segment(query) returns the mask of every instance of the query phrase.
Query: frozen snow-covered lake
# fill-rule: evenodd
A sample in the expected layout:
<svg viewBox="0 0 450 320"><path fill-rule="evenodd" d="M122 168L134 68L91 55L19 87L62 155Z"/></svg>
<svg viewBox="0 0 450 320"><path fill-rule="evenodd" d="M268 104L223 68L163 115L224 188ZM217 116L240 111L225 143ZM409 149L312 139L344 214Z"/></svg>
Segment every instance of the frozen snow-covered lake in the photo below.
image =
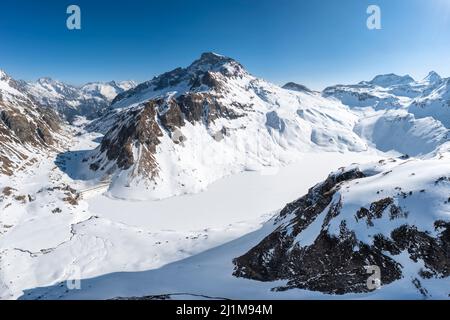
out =
<svg viewBox="0 0 450 320"><path fill-rule="evenodd" d="M206 191L196 194L180 196L158 201L129 201L110 198L104 195L99 195L88 199L89 210L99 216L118 222L155 230L165 230L192 231L207 228L219 228L231 224L257 219L263 214L267 214L282 208L288 203L297 199L315 184L323 180L332 171L352 163L369 162L383 157L368 153L309 153L304 155L302 160L280 169L271 174L263 174L256 172L246 172L225 178L209 186Z"/></svg>

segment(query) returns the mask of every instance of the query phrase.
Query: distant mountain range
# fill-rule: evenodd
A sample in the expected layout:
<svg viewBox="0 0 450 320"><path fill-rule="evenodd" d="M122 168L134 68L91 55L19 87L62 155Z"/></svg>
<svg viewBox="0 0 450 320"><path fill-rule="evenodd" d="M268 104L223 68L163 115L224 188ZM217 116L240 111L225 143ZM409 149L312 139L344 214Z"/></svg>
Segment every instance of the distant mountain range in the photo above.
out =
<svg viewBox="0 0 450 320"><path fill-rule="evenodd" d="M21 83L24 91L33 97L39 104L50 107L58 111L61 116L71 122L77 116L83 116L89 119L93 119L101 115L117 95L136 86L136 84L132 81L117 82L113 81L105 83L96 82L87 84L80 87L76 87L65 83L47 78L41 78L35 82L25 83Z"/></svg>
<svg viewBox="0 0 450 320"><path fill-rule="evenodd" d="M113 81L104 83L102 82L92 82L79 87L71 85L49 78L41 78L34 82L27 82L20 80L13 80L15 88L23 94L34 100L35 103L44 107L49 107L57 111L62 118L72 122L76 116L82 116L91 119L99 117L102 113L110 104L117 95L135 87L136 83L132 81L127 81L117 82ZM12 79L4 71L0 71L4 80L7 78Z"/></svg>
<svg viewBox="0 0 450 320"><path fill-rule="evenodd" d="M345 104L353 108L370 107L377 110L394 109L402 109L412 114L417 118L431 117L441 122L446 128L450 128L450 107L449 103L450 91L450 78L442 78L435 72L430 72L427 77L420 81L415 80L409 76L399 76L394 74L382 75L377 76L371 81L364 81L355 85L339 85L326 88L323 92L324 97L333 97Z"/></svg>

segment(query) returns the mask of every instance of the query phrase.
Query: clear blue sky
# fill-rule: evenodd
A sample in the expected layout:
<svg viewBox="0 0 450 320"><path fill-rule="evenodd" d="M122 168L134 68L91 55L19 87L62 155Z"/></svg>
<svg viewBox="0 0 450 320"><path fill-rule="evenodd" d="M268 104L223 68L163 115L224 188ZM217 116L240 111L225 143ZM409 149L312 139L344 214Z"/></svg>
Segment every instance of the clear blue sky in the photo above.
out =
<svg viewBox="0 0 450 320"><path fill-rule="evenodd" d="M179 66L186 66L204 51L214 51L237 59L253 74L279 84L294 81L319 89L331 84L350 83L372 78L376 74L393 72L421 78L431 69L450 77L450 0L197 0L86 0L56 1L17 0L0 2L0 67L15 77L28 80L46 76L76 84L92 81L122 80L131 79L142 81ZM69 31L66 27L66 7L71 4L78 4L82 11L82 31ZM372 32L366 28L366 9L369 4L378 4L382 11L382 30Z"/></svg>

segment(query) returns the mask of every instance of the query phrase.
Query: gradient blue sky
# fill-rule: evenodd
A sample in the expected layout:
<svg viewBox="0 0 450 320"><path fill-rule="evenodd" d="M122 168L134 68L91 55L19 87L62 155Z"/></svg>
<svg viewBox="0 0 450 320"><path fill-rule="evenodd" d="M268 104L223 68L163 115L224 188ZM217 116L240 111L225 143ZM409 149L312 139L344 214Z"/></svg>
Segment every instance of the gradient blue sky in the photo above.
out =
<svg viewBox="0 0 450 320"><path fill-rule="evenodd" d="M450 0L204 0L93 0L49 1L16 0L0 3L0 67L16 78L31 80L46 76L76 84L92 81L100 81L132 79L142 81L179 66L187 66L204 51L214 51L237 59L253 74L279 84L291 81L305 84L317 90L335 83L352 83L372 78L376 74L394 72L400 74L408 73L417 78L423 78L431 69L450 77ZM66 27L66 7L71 4L78 4L82 11L82 31L69 31ZM383 30L371 31L366 28L366 10L369 3L381 6Z"/></svg>

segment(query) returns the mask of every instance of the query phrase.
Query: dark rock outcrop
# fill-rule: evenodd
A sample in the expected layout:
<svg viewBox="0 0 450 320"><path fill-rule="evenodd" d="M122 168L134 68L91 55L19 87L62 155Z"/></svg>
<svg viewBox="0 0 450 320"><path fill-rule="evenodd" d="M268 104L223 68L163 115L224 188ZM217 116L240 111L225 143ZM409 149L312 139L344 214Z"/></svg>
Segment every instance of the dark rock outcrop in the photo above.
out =
<svg viewBox="0 0 450 320"><path fill-rule="evenodd" d="M357 170L352 170L329 176L327 180L311 189L307 195L288 205L280 213L278 220L285 218L290 214L295 215L287 224L280 227L272 233L246 254L234 260L236 267L234 275L238 277L243 277L263 281L288 280L287 285L273 289L278 290L286 290L292 288L298 288L336 294L343 294L349 292L365 292L369 291L366 285L367 274L364 265L383 265L384 282L388 283L400 278L401 272L397 263L385 255L378 249L359 242L353 232L347 229L346 225L342 224L339 236L330 235L326 229L322 230L312 245L303 247L296 241L296 237L309 226L323 211L327 210L324 225L339 214L341 207L340 199L332 203L334 195L340 188L342 183L364 177L363 173ZM359 250L354 250L359 245Z"/></svg>
<svg viewBox="0 0 450 320"><path fill-rule="evenodd" d="M156 151L156 147L160 142L159 138L162 136L162 132L157 122L156 101L151 101L141 108L134 108L121 113L116 125L106 134L100 146L100 153L94 160L90 166L92 170L104 170L104 159L100 156L105 153L108 161L115 161L118 168L125 170L129 169L137 160L139 161L138 172L135 174L142 174L151 178L157 174L157 165L154 156ZM133 153L133 148L142 147L138 160Z"/></svg>
<svg viewBox="0 0 450 320"><path fill-rule="evenodd" d="M364 178L365 174L357 169L346 170L342 169L337 173L332 174L322 183L310 189L307 195L289 204L283 209L275 220L276 229L249 251L233 261L235 265L234 276L266 282L284 280L286 284L272 289L278 291L298 288L332 294L361 293L372 291L367 284L368 275L366 270L367 266L379 266L381 273L381 284L386 285L402 278L404 266L394 259L399 254L406 253L414 264L422 260L425 266L416 276L423 279L450 277L450 223L445 221L435 221L435 230L438 235L434 236L414 225L408 223L408 212L398 204L397 198L404 199L400 194L390 197L382 198L357 210L352 217L347 215L341 216L345 201L343 194L348 191L349 183L358 184L358 180ZM368 229L373 228L376 220L392 221L393 226L398 225L397 220L404 219L405 223L399 227L394 227L389 234L376 233L371 242L360 240L356 231L348 228L349 219L365 223ZM302 232L311 227L314 222L316 233L311 235L309 230L307 243L303 241ZM340 221L339 230L330 232L330 223ZM320 214L323 218L318 229L316 222ZM420 289L425 290L421 284Z"/></svg>
<svg viewBox="0 0 450 320"><path fill-rule="evenodd" d="M301 92L311 93L314 92L307 87L303 85L292 82L288 82L290 83L286 83L282 88L289 90Z"/></svg>

